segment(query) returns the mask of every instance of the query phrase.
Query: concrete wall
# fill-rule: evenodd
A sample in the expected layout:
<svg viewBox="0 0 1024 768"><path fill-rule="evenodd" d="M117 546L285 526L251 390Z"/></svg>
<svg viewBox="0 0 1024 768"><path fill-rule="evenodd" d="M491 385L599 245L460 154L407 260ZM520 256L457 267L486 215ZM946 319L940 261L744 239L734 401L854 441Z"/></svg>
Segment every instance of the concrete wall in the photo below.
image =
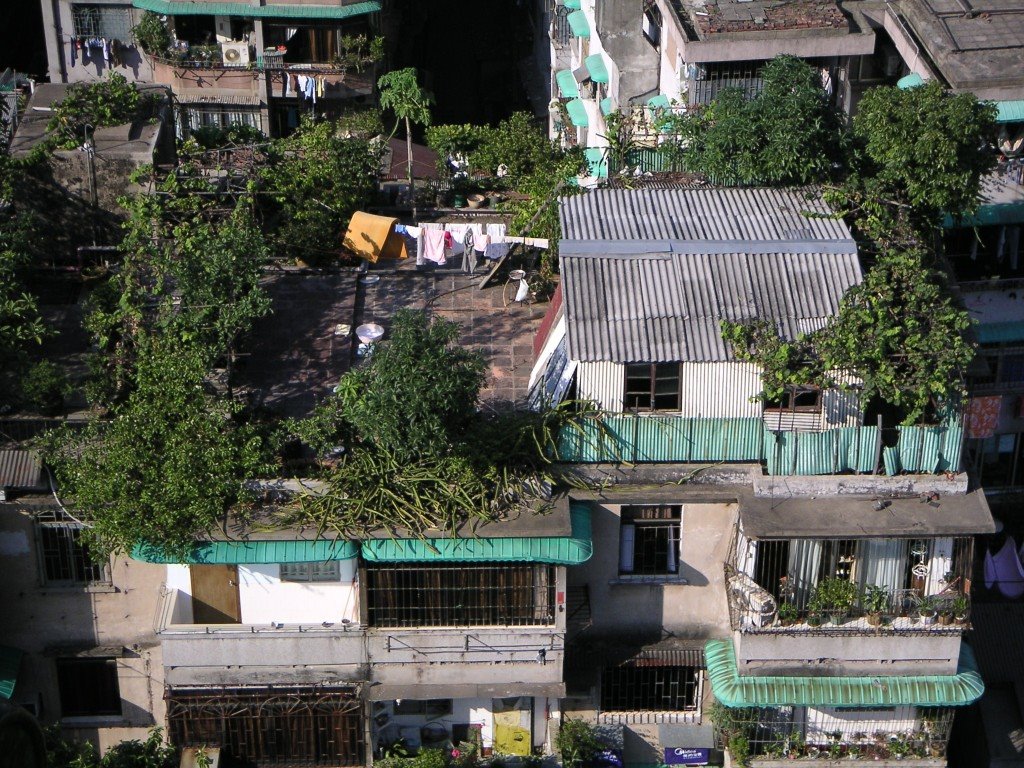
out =
<svg viewBox="0 0 1024 768"><path fill-rule="evenodd" d="M119 557L112 561L110 587L57 587L42 584L32 512L47 508L43 504L11 503L0 505L0 569L6 574L0 585L0 603L4 606L5 620L0 628L0 644L16 647L25 652L12 699L17 703L41 704L41 721L48 724L59 720L61 712L56 672L56 658L92 652L117 658L118 680L122 702L122 717L69 720L65 725L72 734L92 741L104 749L126 738L143 738L151 726L164 724L162 657L153 625L164 568Z"/></svg>
<svg viewBox="0 0 1024 768"><path fill-rule="evenodd" d="M611 91L621 109L633 99L648 94L652 95L658 86L659 74L659 53L642 35L642 0L596 0L595 7L596 26L595 31L600 38L603 47L619 71L617 86L613 86Z"/></svg>
<svg viewBox="0 0 1024 768"><path fill-rule="evenodd" d="M301 624L339 623L345 619L356 623L359 619L358 602L358 588L356 582L356 559L339 561L340 580L333 582L284 582L280 580L280 566L276 564L238 566L239 597L242 624L267 625L272 623ZM175 623L191 623L191 580L188 565L168 565L167 570L167 586L181 592L178 598L182 611L174 617Z"/></svg>
<svg viewBox="0 0 1024 768"><path fill-rule="evenodd" d="M893 635L853 634L838 636L818 631L786 634L759 634L735 633L734 640L740 674L759 675L845 676L886 675L956 675L961 641L959 634L919 633L911 638Z"/></svg>
<svg viewBox="0 0 1024 768"><path fill-rule="evenodd" d="M679 577L655 579L633 577L619 578L619 561L620 505L591 502L594 554L586 564L569 569L569 585L588 585L594 633L602 635L661 634L662 630L683 637L724 637L730 632L724 578L724 568L737 515L736 504L687 504L683 505Z"/></svg>

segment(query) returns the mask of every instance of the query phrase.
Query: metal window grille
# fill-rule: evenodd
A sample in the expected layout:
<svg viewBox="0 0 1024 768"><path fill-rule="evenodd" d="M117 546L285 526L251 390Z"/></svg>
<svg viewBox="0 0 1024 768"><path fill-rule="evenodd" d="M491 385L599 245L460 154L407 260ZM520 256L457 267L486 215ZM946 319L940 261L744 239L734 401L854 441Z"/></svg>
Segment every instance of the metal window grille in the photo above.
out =
<svg viewBox="0 0 1024 768"><path fill-rule="evenodd" d="M567 20L571 10L563 5L556 5L553 12L551 35L551 39L554 45L557 49L561 49L569 44L571 40L571 30Z"/></svg>
<svg viewBox="0 0 1024 768"><path fill-rule="evenodd" d="M128 41L132 39L132 21L130 8L125 6L90 5L73 4L72 11L74 33L76 37L91 38L95 37Z"/></svg>
<svg viewBox="0 0 1024 768"><path fill-rule="evenodd" d="M738 708L728 710L728 718L715 723L716 741L726 748L730 739L740 736L747 742L750 756L780 759L817 758L878 760L944 757L954 716L954 708L921 707L827 710L815 710L803 707L779 707L775 708Z"/></svg>
<svg viewBox="0 0 1024 768"><path fill-rule="evenodd" d="M90 555L88 549L81 541L82 527L76 523L66 521L61 514L53 513L37 519L37 539L41 563L41 573L43 581L48 584L77 584L110 583L109 569L105 563L95 560Z"/></svg>
<svg viewBox="0 0 1024 768"><path fill-rule="evenodd" d="M101 716L116 716L122 714L116 659L110 658L67 658L56 660L58 685L60 697L62 717Z"/></svg>
<svg viewBox="0 0 1024 768"><path fill-rule="evenodd" d="M262 122L260 112L255 108L248 109L242 108L229 108L222 106L211 106L183 105L182 110L184 118L181 123L187 125L189 132L194 131L207 127L226 129L234 126L247 126L262 130Z"/></svg>
<svg viewBox="0 0 1024 768"><path fill-rule="evenodd" d="M601 710L606 711L693 711L697 709L697 698L700 670L694 667L648 666L630 662L620 666L604 669L601 678Z"/></svg>
<svg viewBox="0 0 1024 768"><path fill-rule="evenodd" d="M459 563L425 568L418 564L371 564L366 567L367 621L372 627L477 626L488 625L511 626L547 625L554 624L555 571L552 565L531 565L480 566Z"/></svg>
<svg viewBox="0 0 1024 768"><path fill-rule="evenodd" d="M678 573L678 558L680 542L681 506L642 506L624 508L621 519L620 542L620 573L643 575L672 575Z"/></svg>
<svg viewBox="0 0 1024 768"><path fill-rule="evenodd" d="M295 582L327 582L340 580L340 565L336 560L326 562L280 564L280 581Z"/></svg>
<svg viewBox="0 0 1024 768"><path fill-rule="evenodd" d="M678 363L667 363L649 364L626 365L625 404L627 409L640 410L678 410L680 402L680 371Z"/></svg>
<svg viewBox="0 0 1024 768"><path fill-rule="evenodd" d="M364 761L362 706L351 690L305 689L222 689L213 692L171 691L167 696L168 733L172 743L179 747L208 745L218 746L236 760L257 762L261 765L304 766L339 766L362 765Z"/></svg>

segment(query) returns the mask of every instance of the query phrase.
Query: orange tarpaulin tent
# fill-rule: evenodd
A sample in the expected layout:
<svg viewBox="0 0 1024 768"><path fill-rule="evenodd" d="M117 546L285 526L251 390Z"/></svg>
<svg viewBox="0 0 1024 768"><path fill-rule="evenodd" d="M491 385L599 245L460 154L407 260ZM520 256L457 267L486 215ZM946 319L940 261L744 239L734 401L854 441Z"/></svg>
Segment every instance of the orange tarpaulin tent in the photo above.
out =
<svg viewBox="0 0 1024 768"><path fill-rule="evenodd" d="M343 247L361 258L374 263L381 259L406 259L408 255L404 238L394 231L398 219L362 212L354 212L343 240Z"/></svg>

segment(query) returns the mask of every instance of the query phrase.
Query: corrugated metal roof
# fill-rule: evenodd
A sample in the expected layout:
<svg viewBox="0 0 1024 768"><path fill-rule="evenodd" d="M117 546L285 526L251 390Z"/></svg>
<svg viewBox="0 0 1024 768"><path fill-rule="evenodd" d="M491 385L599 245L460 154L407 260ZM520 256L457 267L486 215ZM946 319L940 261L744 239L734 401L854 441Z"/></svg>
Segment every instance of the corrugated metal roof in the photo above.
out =
<svg viewBox="0 0 1024 768"><path fill-rule="evenodd" d="M722 319L737 321L756 319L775 321L784 337L795 338L803 328L836 314L843 293L862 278L857 254L799 253L659 254L612 256L567 256L561 257L570 357L578 361L653 362L691 361L696 362L725 361L734 357L722 338L719 324Z"/></svg>
<svg viewBox="0 0 1024 768"><path fill-rule="evenodd" d="M932 675L843 677L755 676L739 675L732 640L711 640L705 646L708 674L714 695L719 702L729 707L824 706L838 707L945 706L964 706L978 700L984 692L984 685L969 645L962 643L957 674L945 676Z"/></svg>
<svg viewBox="0 0 1024 768"><path fill-rule="evenodd" d="M9 450L0 450L0 487L6 487L22 489L35 489L43 486L43 471L42 462L38 453L30 450L11 449Z"/></svg>
<svg viewBox="0 0 1024 768"><path fill-rule="evenodd" d="M20 649L9 646L0 646L0 697L10 700L15 687L23 653Z"/></svg>
<svg viewBox="0 0 1024 768"><path fill-rule="evenodd" d="M182 104L209 104L243 106L260 106L260 100L257 96L235 95L220 95L190 94L186 92L176 96L177 100Z"/></svg>
<svg viewBox="0 0 1024 768"><path fill-rule="evenodd" d="M591 526L589 506L584 503L571 503L570 508L571 526L572 532L570 537L460 538L423 540L419 539L382 539L366 541L362 544L362 555L369 562L447 562L458 561L471 562L490 561L513 562L531 562L574 565L586 562L592 556Z"/></svg>
<svg viewBox="0 0 1024 768"><path fill-rule="evenodd" d="M324 539L310 540L281 540L217 541L199 543L186 558L169 556L160 546L145 544L136 545L130 554L133 559L153 563L182 564L260 564L318 562L356 558L359 547L353 542Z"/></svg>
<svg viewBox="0 0 1024 768"><path fill-rule="evenodd" d="M245 2L195 2L183 0L132 0L132 5L136 8L152 11L164 15L233 15L247 17L314 19L318 18L339 19L378 12L382 9L379 0L371 0L343 5L320 5L308 4L255 6Z"/></svg>
<svg viewBox="0 0 1024 768"><path fill-rule="evenodd" d="M839 219L831 218L832 212L817 193L804 189L725 188L677 189L597 189L584 194L562 198L559 202L561 229L560 253L577 252L570 241L642 241L732 241L739 243L793 241L840 242L850 250L855 248L847 226ZM587 248L591 253L608 252ZM642 252L660 249L640 248Z"/></svg>

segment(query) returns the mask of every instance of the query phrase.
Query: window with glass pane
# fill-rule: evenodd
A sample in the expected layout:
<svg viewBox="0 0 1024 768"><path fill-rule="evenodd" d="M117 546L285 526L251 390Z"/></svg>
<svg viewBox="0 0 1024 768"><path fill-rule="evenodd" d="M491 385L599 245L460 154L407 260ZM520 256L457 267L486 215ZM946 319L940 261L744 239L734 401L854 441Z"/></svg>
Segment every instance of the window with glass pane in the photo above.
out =
<svg viewBox="0 0 1024 768"><path fill-rule="evenodd" d="M118 679L116 658L66 658L57 660L57 675L62 717L118 716L122 714L122 709Z"/></svg>
<svg viewBox="0 0 1024 768"><path fill-rule="evenodd" d="M340 580L340 564L336 561L325 562L280 564L280 577L282 581L297 582L324 582Z"/></svg>
<svg viewBox="0 0 1024 768"><path fill-rule="evenodd" d="M74 4L72 10L75 37L116 39L127 42L132 40L132 22L130 8L125 6Z"/></svg>
<svg viewBox="0 0 1024 768"><path fill-rule="evenodd" d="M679 410L680 404L679 363L668 363L648 364L626 365L625 400L626 410L661 411Z"/></svg>
<svg viewBox="0 0 1024 768"><path fill-rule="evenodd" d="M620 542L620 573L643 575L678 575L681 522L681 506L637 506L624 508L621 515Z"/></svg>
<svg viewBox="0 0 1024 768"><path fill-rule="evenodd" d="M55 585L65 585L109 583L109 574L106 563L92 558L87 547L82 541L82 526L76 523L67 521L56 515L37 519L37 538L41 562L42 579L45 583Z"/></svg>

